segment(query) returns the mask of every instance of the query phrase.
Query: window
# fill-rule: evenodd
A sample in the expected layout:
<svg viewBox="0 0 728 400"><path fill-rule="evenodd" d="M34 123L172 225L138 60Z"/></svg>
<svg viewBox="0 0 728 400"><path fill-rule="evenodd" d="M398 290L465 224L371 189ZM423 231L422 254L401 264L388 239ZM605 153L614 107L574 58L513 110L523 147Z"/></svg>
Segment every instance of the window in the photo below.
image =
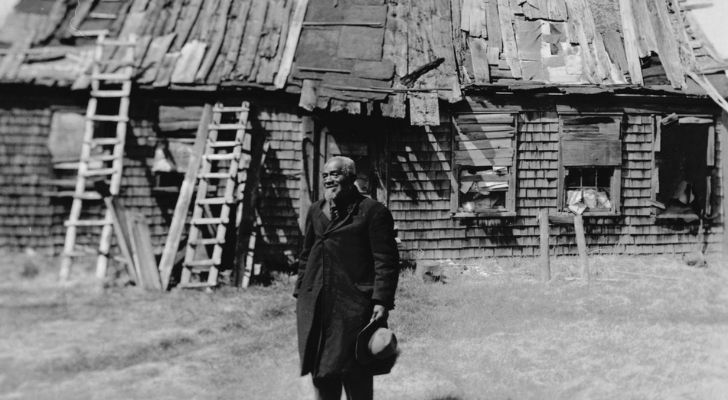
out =
<svg viewBox="0 0 728 400"><path fill-rule="evenodd" d="M516 122L515 113L470 113L455 115L453 125L455 132L453 136L453 176L457 181L457 187L451 188L451 212L454 217L492 217L515 216L515 172Z"/></svg>
<svg viewBox="0 0 728 400"><path fill-rule="evenodd" d="M558 192L560 209L578 214L593 215L618 215L621 193L621 166L622 156L621 129L622 115L589 114L578 114L576 115L561 115L561 129L559 158L560 162L559 169L560 175Z"/></svg>
<svg viewBox="0 0 728 400"><path fill-rule="evenodd" d="M713 177L715 170L715 131L712 117L683 116L679 117L674 115L669 118L662 118L658 121L654 145L655 174L653 175L654 209L658 219L680 219L686 222L696 221L702 217L711 218L713 212L718 213L718 207L713 207L716 203L712 193Z"/></svg>

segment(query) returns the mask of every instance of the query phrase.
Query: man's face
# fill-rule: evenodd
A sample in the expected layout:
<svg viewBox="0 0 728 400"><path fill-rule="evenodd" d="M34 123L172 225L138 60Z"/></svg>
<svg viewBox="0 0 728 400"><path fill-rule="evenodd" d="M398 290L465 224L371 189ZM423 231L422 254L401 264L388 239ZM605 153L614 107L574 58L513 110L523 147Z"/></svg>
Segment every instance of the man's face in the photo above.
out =
<svg viewBox="0 0 728 400"><path fill-rule="evenodd" d="M334 160L327 163L324 167L322 174L325 198L328 200L333 200L340 196L342 192L349 190L352 183L350 178L344 173L343 164L340 160Z"/></svg>

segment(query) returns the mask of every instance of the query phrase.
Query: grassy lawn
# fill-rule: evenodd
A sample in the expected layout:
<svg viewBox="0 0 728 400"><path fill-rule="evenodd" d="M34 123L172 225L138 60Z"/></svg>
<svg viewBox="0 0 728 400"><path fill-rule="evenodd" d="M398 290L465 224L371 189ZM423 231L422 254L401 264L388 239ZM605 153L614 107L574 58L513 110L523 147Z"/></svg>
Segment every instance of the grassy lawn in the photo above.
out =
<svg viewBox="0 0 728 400"><path fill-rule="evenodd" d="M404 272L391 325L397 333L403 353L392 374L374 380L377 399L725 399L728 392L728 267L715 258L708 269L687 268L674 257L629 258L593 257L599 280L590 287L576 278L576 259L564 258L554 261L554 279L548 285L537 282L534 259L488 260L466 267L452 267L446 284L423 284L410 272ZM56 261L36 256L1 255L5 279L0 285L0 399L298 399L311 397L308 378L297 377L298 356L295 346L294 299L290 297L293 281L279 279L271 286L242 290L226 289L210 294L195 291L155 293L132 288L113 288L100 293L84 277L66 288L55 283Z"/></svg>

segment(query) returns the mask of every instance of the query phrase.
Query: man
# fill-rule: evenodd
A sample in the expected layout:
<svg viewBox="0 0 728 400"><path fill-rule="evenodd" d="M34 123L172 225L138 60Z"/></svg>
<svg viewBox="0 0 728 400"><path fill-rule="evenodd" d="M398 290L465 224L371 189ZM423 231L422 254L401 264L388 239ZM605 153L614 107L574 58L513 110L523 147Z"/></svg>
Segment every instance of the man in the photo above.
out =
<svg viewBox="0 0 728 400"><path fill-rule="evenodd" d="M376 320L387 321L389 311L394 307L394 295L398 279L398 253L391 214L384 205L361 195L355 187L356 174L354 161L345 157L334 157L326 163L323 171L324 199L316 202L310 208L306 219L304 243L299 259L299 274L294 294L297 298L297 327L302 376L311 373L318 400L340 399L342 386L349 400L368 400L373 398L373 375L355 360L355 346L358 333L370 322Z"/></svg>

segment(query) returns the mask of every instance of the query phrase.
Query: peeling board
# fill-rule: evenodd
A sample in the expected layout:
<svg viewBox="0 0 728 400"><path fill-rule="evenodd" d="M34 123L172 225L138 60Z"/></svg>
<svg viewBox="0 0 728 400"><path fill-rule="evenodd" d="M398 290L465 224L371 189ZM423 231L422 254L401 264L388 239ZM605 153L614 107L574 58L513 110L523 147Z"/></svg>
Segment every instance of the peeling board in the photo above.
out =
<svg viewBox="0 0 728 400"><path fill-rule="evenodd" d="M619 0L620 10L624 40L625 52L625 58L627 62L631 83L641 85L643 82L638 50L637 45L637 34L631 0Z"/></svg>
<svg viewBox="0 0 728 400"><path fill-rule="evenodd" d="M475 79L474 82L477 85L486 85L490 83L490 66L488 63L488 43L485 39L472 37L468 39L468 44L470 48L470 55L473 65L473 75Z"/></svg>
<svg viewBox="0 0 728 400"><path fill-rule="evenodd" d="M387 81L392 79L394 77L395 69L394 63L388 59L384 58L380 61L360 61L355 64L353 74L358 77L370 79L383 80Z"/></svg>
<svg viewBox="0 0 728 400"><path fill-rule="evenodd" d="M564 0L548 0L548 19L555 21L565 21L568 19L568 15L566 5Z"/></svg>
<svg viewBox="0 0 728 400"><path fill-rule="evenodd" d="M268 4L268 0L251 0L252 4L249 12L242 43L240 48L238 60L233 72L234 78L241 80L247 78L252 74L258 46L265 21Z"/></svg>
<svg viewBox="0 0 728 400"><path fill-rule="evenodd" d="M706 165L710 167L714 167L716 163L716 153L715 149L716 149L715 145L716 141L716 132L715 125L711 124L708 128L707 136L706 155ZM724 157L727 155L723 154L721 155ZM727 140L724 137L723 140Z"/></svg>
<svg viewBox="0 0 728 400"><path fill-rule="evenodd" d="M518 51L513 23L513 12L510 7L510 2L507 0L498 0L498 14L500 19L501 35L503 42L503 49L506 61L511 69L512 76L515 78L521 78L521 71L518 56Z"/></svg>
<svg viewBox="0 0 728 400"><path fill-rule="evenodd" d="M654 31L659 56L668 78L674 88L686 88L685 73L682 67L682 63L678 46L670 21L666 4L661 0L646 0Z"/></svg>
<svg viewBox="0 0 728 400"><path fill-rule="evenodd" d="M317 88L319 82L307 79L303 81L298 106L308 111L312 111L316 107L317 99Z"/></svg>
<svg viewBox="0 0 728 400"><path fill-rule="evenodd" d="M407 109L406 105L407 95L404 93L396 93L388 96L385 102L380 102L381 111L384 117L405 119L407 115ZM396 81L392 88L403 88L403 85Z"/></svg>
<svg viewBox="0 0 728 400"><path fill-rule="evenodd" d="M638 42L640 46L639 53L639 57L644 57L649 56L651 51L658 51L655 35L655 30L652 24L652 20L649 13L646 2L647 0L632 0L632 9L634 20L633 25L635 28L637 35Z"/></svg>
<svg viewBox="0 0 728 400"><path fill-rule="evenodd" d="M195 75L203 59L207 45L203 42L195 40L188 42L181 50L179 59L177 60L170 79L171 83L194 83Z"/></svg>
<svg viewBox="0 0 728 400"><path fill-rule="evenodd" d="M227 79L231 74L238 59L239 52L243 38L248 18L248 15L252 1L241 1L236 13L236 17L231 29L226 33L231 39L229 46L229 50L225 53L225 58L224 63L220 72L220 76L221 80Z"/></svg>
<svg viewBox="0 0 728 400"><path fill-rule="evenodd" d="M384 37L384 29L358 26L343 26L341 30L337 53L337 57L344 59L369 60L378 61L382 59L382 52Z"/></svg>
<svg viewBox="0 0 728 400"><path fill-rule="evenodd" d="M175 27L179 20L184 3L180 1L173 1L170 9L168 10L169 14L160 34L169 34L174 32Z"/></svg>
<svg viewBox="0 0 728 400"><path fill-rule="evenodd" d="M429 92L413 92L409 94L409 113L411 125L418 126L438 126L440 123L439 107L437 94Z"/></svg>
<svg viewBox="0 0 728 400"><path fill-rule="evenodd" d="M203 60L195 76L195 81L199 83L204 83L217 58L225 36L227 25L228 15L232 0L221 0L216 21L213 23L214 31L208 35L211 41Z"/></svg>
<svg viewBox="0 0 728 400"><path fill-rule="evenodd" d="M529 19L541 19L545 20L549 19L549 0L520 0L521 8L524 15Z"/></svg>
<svg viewBox="0 0 728 400"><path fill-rule="evenodd" d="M383 58L393 61L396 75L401 78L408 73L407 45L408 41L407 35L408 35L407 23L408 13L408 0L405 0L396 2L396 5L390 5L387 16L383 48ZM451 0L457 2L458 0Z"/></svg>
<svg viewBox="0 0 728 400"><path fill-rule="evenodd" d="M292 68L293 61L300 36L303 21L305 16L308 0L293 0L295 4L293 7L293 14L291 18L290 25L286 39L279 67L274 81L275 87L280 89L284 87Z"/></svg>
<svg viewBox="0 0 728 400"><path fill-rule="evenodd" d="M162 64L162 60L170 47L176 34L172 33L166 35L154 38L151 43L142 64L141 69L143 73L137 80L138 83L144 84L153 82L158 71Z"/></svg>
<svg viewBox="0 0 728 400"><path fill-rule="evenodd" d="M202 5L202 0L190 0L188 4L183 9L181 12L180 19L175 26L176 37L171 48L172 51L177 51L181 49L187 40L200 12Z"/></svg>
<svg viewBox="0 0 728 400"><path fill-rule="evenodd" d="M288 30L288 26L290 11L290 3L283 0L274 0L269 5L266 25L263 32L263 36L259 44L256 58L258 65L258 71L255 78L255 82L266 84L272 84L279 65Z"/></svg>
<svg viewBox="0 0 728 400"><path fill-rule="evenodd" d="M486 9L486 17L488 29L488 47L497 49L500 52L503 47L497 0L487 0Z"/></svg>
<svg viewBox="0 0 728 400"><path fill-rule="evenodd" d="M169 86L172 72L180 56L180 52L172 52L166 54L163 58L160 66L157 73L153 86L158 87L165 87Z"/></svg>

